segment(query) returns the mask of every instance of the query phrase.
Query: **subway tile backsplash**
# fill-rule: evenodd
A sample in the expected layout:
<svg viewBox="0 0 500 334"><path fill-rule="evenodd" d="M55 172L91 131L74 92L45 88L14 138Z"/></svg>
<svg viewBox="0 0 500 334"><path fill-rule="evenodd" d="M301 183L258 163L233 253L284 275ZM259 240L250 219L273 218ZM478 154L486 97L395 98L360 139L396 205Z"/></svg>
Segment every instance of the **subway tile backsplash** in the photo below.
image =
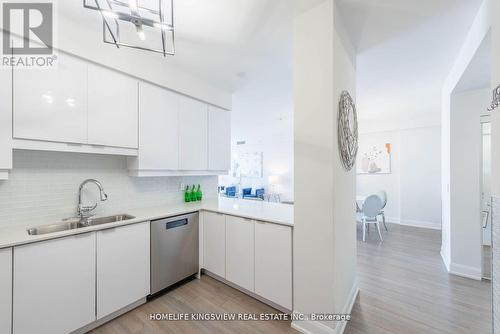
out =
<svg viewBox="0 0 500 334"><path fill-rule="evenodd" d="M99 202L95 213L99 215L125 213L136 208L176 204L183 200L183 193L180 187L182 182L187 185L201 184L205 198L213 198L217 196L218 177L214 176L205 176L142 178L129 177L125 157L115 156L35 151L15 151L14 152L14 168L11 172L9 180L0 182L0 227L51 223L76 214L78 187L83 180L90 178L98 179L102 184L109 198L106 202ZM88 184L83 194L83 203L88 204L98 201L98 192L94 184Z"/></svg>

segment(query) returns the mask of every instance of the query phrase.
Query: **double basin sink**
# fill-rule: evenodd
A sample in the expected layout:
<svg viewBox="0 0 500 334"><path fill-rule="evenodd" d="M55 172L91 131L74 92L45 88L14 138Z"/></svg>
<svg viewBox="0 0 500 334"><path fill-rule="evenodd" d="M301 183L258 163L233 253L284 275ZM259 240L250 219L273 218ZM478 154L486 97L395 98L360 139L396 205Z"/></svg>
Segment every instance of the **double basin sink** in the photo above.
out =
<svg viewBox="0 0 500 334"><path fill-rule="evenodd" d="M122 215L117 215L98 218L89 218L89 219L64 222L55 224L45 225L35 227L27 229L28 234L33 236L37 235L41 235L58 232L100 225L112 223L134 219L135 217L131 215L125 214L120 214Z"/></svg>

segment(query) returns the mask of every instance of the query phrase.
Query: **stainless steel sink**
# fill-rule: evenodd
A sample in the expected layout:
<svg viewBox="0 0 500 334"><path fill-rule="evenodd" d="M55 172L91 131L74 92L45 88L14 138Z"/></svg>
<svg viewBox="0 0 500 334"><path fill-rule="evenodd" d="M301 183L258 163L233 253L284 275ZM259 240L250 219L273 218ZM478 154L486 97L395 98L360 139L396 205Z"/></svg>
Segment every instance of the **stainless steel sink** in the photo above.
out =
<svg viewBox="0 0 500 334"><path fill-rule="evenodd" d="M70 221L72 222L68 222L46 225L40 226L32 228L27 229L28 234L31 235L41 235L45 234L58 232L63 231L76 229L81 228L87 226L82 223L83 222L77 221Z"/></svg>
<svg viewBox="0 0 500 334"><path fill-rule="evenodd" d="M27 229L27 233L30 235L40 235L58 232L77 229L86 227L99 225L134 219L135 217L131 215L126 214L117 215L97 218L91 218L84 221L75 221L63 222L55 224L45 225L35 227Z"/></svg>
<svg viewBox="0 0 500 334"><path fill-rule="evenodd" d="M92 226L105 224L134 219L136 217L126 214L121 214L123 215L107 216L109 217L94 218L88 219L86 222L87 226Z"/></svg>

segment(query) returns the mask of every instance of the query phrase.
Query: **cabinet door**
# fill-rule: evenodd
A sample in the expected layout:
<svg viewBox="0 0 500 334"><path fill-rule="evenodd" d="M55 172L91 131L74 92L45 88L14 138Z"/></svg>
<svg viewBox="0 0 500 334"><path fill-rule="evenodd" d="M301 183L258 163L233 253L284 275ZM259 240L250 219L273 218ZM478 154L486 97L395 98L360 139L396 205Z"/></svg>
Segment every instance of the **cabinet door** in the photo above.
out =
<svg viewBox="0 0 500 334"><path fill-rule="evenodd" d="M225 257L225 251L226 247L225 242L225 217L223 214L208 212L204 212L203 228L204 234L204 240L203 244L204 250L204 269L205 269L223 278L226 278Z"/></svg>
<svg viewBox="0 0 500 334"><path fill-rule="evenodd" d="M3 179L2 175L2 170L8 170L12 169L12 71L9 69L2 69L0 72L0 141L0 179Z"/></svg>
<svg viewBox="0 0 500 334"><path fill-rule="evenodd" d="M180 97L179 126L179 148L180 170L189 170L193 171L202 170L204 171L208 169L208 147L207 143L208 121L208 108L206 104L182 96Z"/></svg>
<svg viewBox="0 0 500 334"><path fill-rule="evenodd" d="M226 279L250 291L254 292L254 221L236 217L226 216Z"/></svg>
<svg viewBox="0 0 500 334"><path fill-rule="evenodd" d="M150 224L147 222L97 232L97 318L99 319L135 302L148 295L150 291L149 287L150 281Z"/></svg>
<svg viewBox="0 0 500 334"><path fill-rule="evenodd" d="M88 233L75 236L27 245L14 248L13 319L13 334L65 334L80 328L96 320L95 315L95 233Z"/></svg>
<svg viewBox="0 0 500 334"><path fill-rule="evenodd" d="M11 333L11 326L12 304L12 249L8 248L9 249L1 249L0 252L0 319L0 333Z"/></svg>
<svg viewBox="0 0 500 334"><path fill-rule="evenodd" d="M230 112L211 106L209 108L208 133L209 155L209 170L220 171L229 171L231 168L231 119Z"/></svg>
<svg viewBox="0 0 500 334"><path fill-rule="evenodd" d="M292 310L292 233L290 227L282 226L268 223L256 222L255 227L255 293L289 310Z"/></svg>
<svg viewBox="0 0 500 334"><path fill-rule="evenodd" d="M74 143L87 143L87 63L60 52L57 68L42 70L15 70L13 86L13 134L14 138Z"/></svg>
<svg viewBox="0 0 500 334"><path fill-rule="evenodd" d="M139 155L136 159L136 164L130 169L153 170L178 170L179 166L179 95L164 89L145 83L140 83L139 93L140 143Z"/></svg>
<svg viewBox="0 0 500 334"><path fill-rule="evenodd" d="M89 82L88 93L88 144L128 148L138 148L138 81L132 78L111 70L101 67L89 64L88 77Z"/></svg>

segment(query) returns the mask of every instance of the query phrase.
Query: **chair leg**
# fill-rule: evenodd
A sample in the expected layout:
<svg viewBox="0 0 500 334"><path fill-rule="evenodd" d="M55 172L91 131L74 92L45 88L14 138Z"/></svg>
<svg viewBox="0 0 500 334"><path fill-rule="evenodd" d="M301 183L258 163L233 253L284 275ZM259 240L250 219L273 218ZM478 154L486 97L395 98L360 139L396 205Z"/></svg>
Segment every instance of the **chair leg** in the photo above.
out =
<svg viewBox="0 0 500 334"><path fill-rule="evenodd" d="M366 223L363 219L362 223L363 237L363 242L365 242L366 238Z"/></svg>
<svg viewBox="0 0 500 334"><path fill-rule="evenodd" d="M387 233L388 231L388 229L386 223L385 213L382 213L383 223L384 227L386 231Z"/></svg>
<svg viewBox="0 0 500 334"><path fill-rule="evenodd" d="M382 243L383 241L383 239L381 233L380 227L380 223L377 222L375 223L378 231L379 237L381 241Z"/></svg>

